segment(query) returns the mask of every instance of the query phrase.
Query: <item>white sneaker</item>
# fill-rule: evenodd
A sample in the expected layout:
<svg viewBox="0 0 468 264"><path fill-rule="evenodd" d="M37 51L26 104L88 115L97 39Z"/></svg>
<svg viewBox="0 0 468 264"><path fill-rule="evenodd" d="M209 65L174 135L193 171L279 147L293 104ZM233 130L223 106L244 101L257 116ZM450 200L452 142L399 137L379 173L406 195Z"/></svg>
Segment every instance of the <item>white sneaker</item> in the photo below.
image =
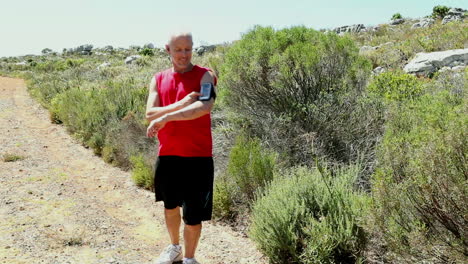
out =
<svg viewBox="0 0 468 264"><path fill-rule="evenodd" d="M180 245L173 245L171 244L163 250L158 259L154 264L171 264L175 262L180 262L182 259L182 249Z"/></svg>
<svg viewBox="0 0 468 264"><path fill-rule="evenodd" d="M185 259L184 257L183 264L201 264L193 258L189 259Z"/></svg>

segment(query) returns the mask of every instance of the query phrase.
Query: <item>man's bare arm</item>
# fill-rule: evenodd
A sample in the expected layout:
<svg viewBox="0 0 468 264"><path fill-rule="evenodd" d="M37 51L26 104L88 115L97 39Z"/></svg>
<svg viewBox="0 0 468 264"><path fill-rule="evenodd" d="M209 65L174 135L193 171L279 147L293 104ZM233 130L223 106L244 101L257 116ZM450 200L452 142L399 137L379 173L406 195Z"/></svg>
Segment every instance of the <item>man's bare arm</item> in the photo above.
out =
<svg viewBox="0 0 468 264"><path fill-rule="evenodd" d="M174 112L187 106L196 101L199 95L199 93L192 92L185 97L181 100L172 104L162 107L159 106L159 100L158 95L156 78L154 76L151 80L149 87L149 94L147 103L146 114L146 118L149 122L162 116L166 114Z"/></svg>
<svg viewBox="0 0 468 264"><path fill-rule="evenodd" d="M189 105L181 109L165 114L167 122L172 121L192 120L200 117L210 113L214 105L214 98L212 98L208 101L196 101ZM214 77L213 73L208 71L203 76L201 80L200 85L203 83L214 83Z"/></svg>
<svg viewBox="0 0 468 264"><path fill-rule="evenodd" d="M148 137L152 137L156 135L157 131L163 128L167 122L173 121L192 120L200 117L210 113L213 107L214 103L214 98L212 98L208 101L196 101L191 104L180 109L175 111L163 114L159 117L153 120L148 127L147 132ZM201 83L214 83L214 75L210 72L206 72L202 78Z"/></svg>

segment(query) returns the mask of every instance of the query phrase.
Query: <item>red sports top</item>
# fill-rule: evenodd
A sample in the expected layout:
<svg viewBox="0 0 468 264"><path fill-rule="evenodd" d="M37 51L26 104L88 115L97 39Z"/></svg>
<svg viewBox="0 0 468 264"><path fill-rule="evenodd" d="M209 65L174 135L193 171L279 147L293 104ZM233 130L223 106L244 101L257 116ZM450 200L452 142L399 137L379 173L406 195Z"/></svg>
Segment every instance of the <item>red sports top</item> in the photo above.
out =
<svg viewBox="0 0 468 264"><path fill-rule="evenodd" d="M205 157L212 157L212 151L211 118L208 114L193 120L179 121L170 121L158 132L159 148L159 156ZM191 71L183 73L173 72L171 68L156 74L157 87L159 100L159 106L166 106L174 103L182 99L188 94L194 91L199 93L200 89L200 82L203 76L209 69L194 65Z"/></svg>

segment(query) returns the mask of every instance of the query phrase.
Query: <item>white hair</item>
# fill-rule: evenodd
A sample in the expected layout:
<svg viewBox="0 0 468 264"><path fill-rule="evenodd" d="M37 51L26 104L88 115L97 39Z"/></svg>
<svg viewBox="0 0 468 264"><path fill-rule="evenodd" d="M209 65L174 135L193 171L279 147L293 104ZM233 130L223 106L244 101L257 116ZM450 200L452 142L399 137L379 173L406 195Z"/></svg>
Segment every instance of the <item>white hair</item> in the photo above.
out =
<svg viewBox="0 0 468 264"><path fill-rule="evenodd" d="M178 32L170 34L167 41L167 45L171 45L169 44L175 39L179 37L190 37L191 40L192 38L192 42L193 44L193 40L192 33L189 31L178 31Z"/></svg>

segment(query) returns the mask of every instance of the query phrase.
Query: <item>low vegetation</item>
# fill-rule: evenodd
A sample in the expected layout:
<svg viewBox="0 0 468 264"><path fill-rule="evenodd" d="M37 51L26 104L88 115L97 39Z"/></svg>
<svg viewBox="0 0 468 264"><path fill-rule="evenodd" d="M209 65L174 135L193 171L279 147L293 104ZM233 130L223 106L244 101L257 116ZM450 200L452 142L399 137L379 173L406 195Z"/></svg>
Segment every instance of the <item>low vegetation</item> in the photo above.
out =
<svg viewBox="0 0 468 264"><path fill-rule="evenodd" d="M353 191L353 185L358 175L359 167L344 168L334 171L334 175L329 171L319 167L314 169L303 167L295 167L279 173L264 192L258 192L258 198L253 205L252 220L250 234L253 240L257 242L260 248L273 263L354 263L360 259L360 253L365 243L365 236L360 217L365 214L367 205L366 196L358 191Z"/></svg>
<svg viewBox="0 0 468 264"><path fill-rule="evenodd" d="M281 29L255 26L234 43L217 46L216 51L194 56L194 62L212 68L219 77L218 96L213 115L216 173L214 200L214 214L218 220L247 226L249 235L272 263L466 263L468 255L467 228L467 123L468 71L436 73L428 78L415 77L402 71L403 66L419 52L429 52L464 48L468 40L467 22L455 21L442 25L441 20L448 11L447 7L437 6L430 15L436 20L432 26L425 28L411 28L415 20L407 19L400 26L380 25L376 30L339 36L333 33L324 33L302 26ZM144 118L148 82L154 73L170 66L167 56L158 50L146 47L107 51L96 49L88 56L69 51L59 54L44 48L43 55L0 59L0 74L25 78L31 94L49 110L52 122L64 124L73 135L107 162L132 171L132 177L138 186L152 190L157 141L144 137L147 124ZM131 55L141 55L132 64L125 64L124 60ZM382 74L371 73L378 65L386 69ZM362 46L374 47L360 52ZM392 19L402 17L397 12ZM17 160L15 154L8 159Z"/></svg>
<svg viewBox="0 0 468 264"><path fill-rule="evenodd" d="M2 155L4 163L5 162L14 162L24 160L26 157L22 155L11 153L6 153Z"/></svg>

